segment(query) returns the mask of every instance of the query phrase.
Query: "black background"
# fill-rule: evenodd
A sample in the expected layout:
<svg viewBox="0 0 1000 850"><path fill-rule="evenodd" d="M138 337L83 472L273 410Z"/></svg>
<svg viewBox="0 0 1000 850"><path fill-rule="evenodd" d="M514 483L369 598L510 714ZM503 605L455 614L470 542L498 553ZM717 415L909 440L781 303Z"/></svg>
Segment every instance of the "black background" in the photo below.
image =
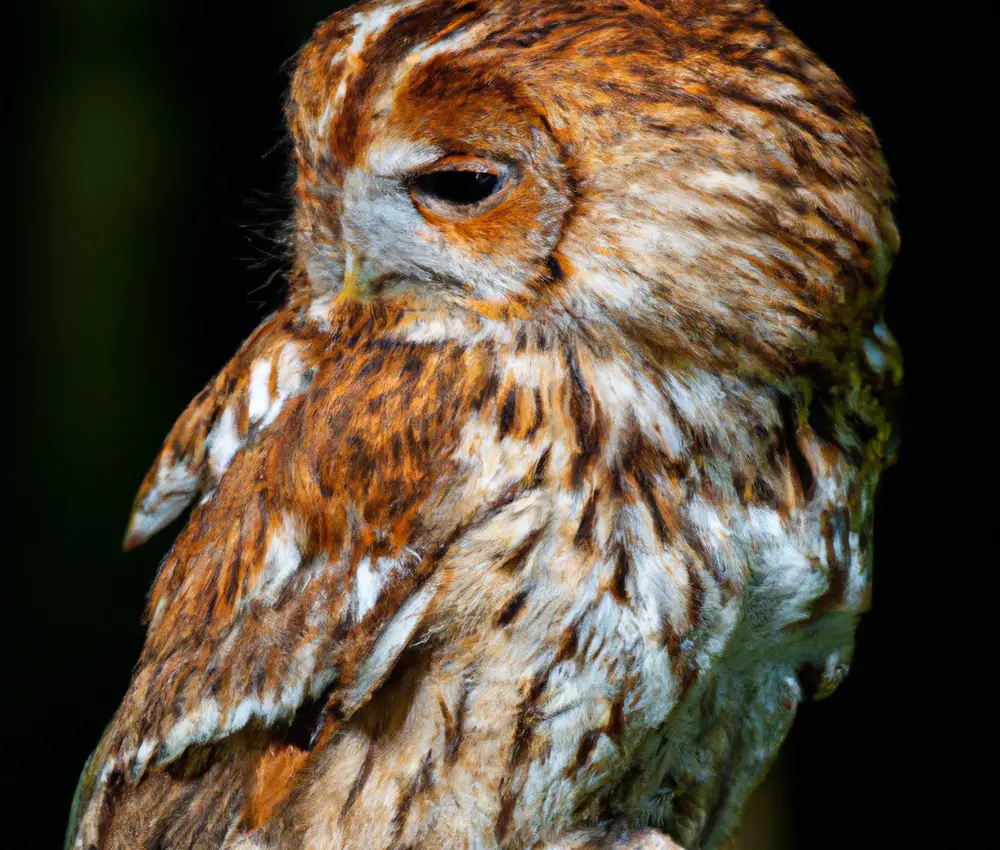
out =
<svg viewBox="0 0 1000 850"><path fill-rule="evenodd" d="M273 238L288 210L284 192L288 155L281 113L290 56L337 3L302 0L266 3L104 0L96 3L52 1L24 6L9 37L20 56L9 77L17 125L9 204L16 214L5 339L14 349L3 375L14 430L6 468L15 505L7 514L5 618L14 665L4 702L15 711L6 772L16 780L4 834L23 835L18 846L57 847L78 771L121 698L143 638L140 616L148 588L173 534L166 533L127 557L118 548L132 496L174 418L282 295L283 257ZM884 478L876 521L875 609L861 624L853 672L832 699L803 709L740 847L799 850L902 846L902 834L929 829L928 789L936 782L918 751L936 747L925 699L934 666L928 658L935 626L920 617L932 565L931 545L911 546L937 519L928 486L936 403L944 389L932 379L939 286L937 247L941 212L934 204L939 129L928 124L924 107L933 86L924 47L941 37L908 3L774 1L777 15L843 76L879 133L899 192L896 211L904 246L891 278L888 318L906 354L901 463Z"/></svg>

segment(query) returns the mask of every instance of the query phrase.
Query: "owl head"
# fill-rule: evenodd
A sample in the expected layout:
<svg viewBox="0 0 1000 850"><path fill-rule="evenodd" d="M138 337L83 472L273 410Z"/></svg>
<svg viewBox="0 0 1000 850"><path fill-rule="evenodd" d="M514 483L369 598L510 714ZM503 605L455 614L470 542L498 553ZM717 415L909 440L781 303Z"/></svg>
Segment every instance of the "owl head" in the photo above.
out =
<svg viewBox="0 0 1000 850"><path fill-rule="evenodd" d="M288 108L297 165L295 240L299 286L312 298L404 302L413 309L547 322L658 361L693 360L704 366L776 373L810 359L818 344L877 317L882 284L896 237L887 206L890 193L876 138L839 79L754 0L504 0L401 0L361 3L321 24L298 61Z"/></svg>

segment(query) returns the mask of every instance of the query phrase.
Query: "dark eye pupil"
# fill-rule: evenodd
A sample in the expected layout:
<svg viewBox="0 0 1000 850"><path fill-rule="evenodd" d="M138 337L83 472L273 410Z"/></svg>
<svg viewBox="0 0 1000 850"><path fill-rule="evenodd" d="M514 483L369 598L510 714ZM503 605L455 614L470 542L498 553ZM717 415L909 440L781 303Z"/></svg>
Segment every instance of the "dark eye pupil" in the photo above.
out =
<svg viewBox="0 0 1000 850"><path fill-rule="evenodd" d="M416 183L419 190L426 195L455 205L469 205L477 203L489 197L496 192L500 183L499 176L488 172L465 170L443 170L426 174L417 178Z"/></svg>

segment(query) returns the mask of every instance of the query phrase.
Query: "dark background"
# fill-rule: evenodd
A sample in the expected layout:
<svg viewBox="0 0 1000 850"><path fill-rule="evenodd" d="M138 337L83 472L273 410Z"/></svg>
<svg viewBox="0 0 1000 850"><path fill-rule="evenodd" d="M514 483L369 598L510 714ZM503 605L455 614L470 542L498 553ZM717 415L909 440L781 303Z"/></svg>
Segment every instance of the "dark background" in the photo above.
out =
<svg viewBox="0 0 1000 850"><path fill-rule="evenodd" d="M172 535L167 532L127 557L118 548L132 496L175 417L282 295L282 252L273 239L288 209L284 193L288 155L281 113L289 60L317 22L341 5L329 0L289 0L258 4L180 0L51 0L22 7L7 40L20 56L7 79L18 123L7 204L17 212L12 251L13 286L7 274L5 340L13 349L3 374L14 434L6 465L14 501L4 553L7 646L15 661L4 703L15 708L7 765L17 789L6 794L6 834L23 835L19 846L58 847L78 772L124 692L144 636L140 621L146 593ZM907 356L901 463L884 478L877 515L874 611L862 622L852 674L830 700L803 708L771 778L753 802L740 849L801 850L903 846L903 834L928 835L930 812L947 794L916 749L928 744L924 677L938 676L929 657L936 627L920 615L931 562L928 546L915 551L908 541L936 521L926 487L940 384L932 378L937 277L938 225L944 213L932 205L940 130L928 124L923 106L933 83L923 50L941 36L907 3L893 2L774 0L777 15L843 76L879 133L898 188L897 217L904 245L891 279L888 318Z"/></svg>

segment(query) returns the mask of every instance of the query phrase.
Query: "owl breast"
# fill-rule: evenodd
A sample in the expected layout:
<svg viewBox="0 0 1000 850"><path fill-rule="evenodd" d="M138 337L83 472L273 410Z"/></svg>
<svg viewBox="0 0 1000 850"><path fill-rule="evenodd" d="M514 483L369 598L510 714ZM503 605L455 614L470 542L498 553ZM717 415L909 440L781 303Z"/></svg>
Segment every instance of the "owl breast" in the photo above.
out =
<svg viewBox="0 0 1000 850"><path fill-rule="evenodd" d="M809 431L783 415L776 395L697 371L660 378L572 347L529 334L530 343L494 350L495 372L482 406L457 434L450 460L458 471L444 505L487 506L441 562L432 623L401 659L391 679L314 758L310 788L291 807L303 847L385 846L528 847L540 836L558 836L610 821L654 822L691 847L706 846L728 833L785 734L815 677L831 679L849 657L855 616L866 600L867 574L857 534L851 531L847 470Z"/></svg>

